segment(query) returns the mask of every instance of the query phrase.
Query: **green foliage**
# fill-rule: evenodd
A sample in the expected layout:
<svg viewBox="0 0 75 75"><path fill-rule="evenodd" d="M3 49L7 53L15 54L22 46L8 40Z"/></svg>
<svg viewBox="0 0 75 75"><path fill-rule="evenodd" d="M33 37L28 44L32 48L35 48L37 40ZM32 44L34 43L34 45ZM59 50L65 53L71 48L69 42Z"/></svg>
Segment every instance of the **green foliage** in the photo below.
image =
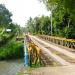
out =
<svg viewBox="0 0 75 75"><path fill-rule="evenodd" d="M66 37L67 38L71 38L75 39L75 32L74 34L75 30L75 0L39 0L41 1L45 4L48 10L52 12L53 16L52 14L53 18L53 35L58 36Z"/></svg>
<svg viewBox="0 0 75 75"><path fill-rule="evenodd" d="M20 26L16 24L12 23L11 17L12 15L10 11L2 4L0 4L0 60L5 59L11 59L23 57L23 50L22 43L21 42L17 42L14 40L13 42L12 39L17 31L20 35L22 33L21 30ZM6 29L10 29L13 31L11 32L6 32Z"/></svg>
<svg viewBox="0 0 75 75"><path fill-rule="evenodd" d="M67 38L69 38L72 39L70 38L75 39L75 27L68 27L70 28L66 27L65 30L65 37Z"/></svg>
<svg viewBox="0 0 75 75"><path fill-rule="evenodd" d="M32 18L30 17L27 23L28 26L27 27L29 32L34 33L35 28L34 27L34 23Z"/></svg>
<svg viewBox="0 0 75 75"><path fill-rule="evenodd" d="M2 4L0 4L0 27L2 25L6 27L6 25L7 25L12 21L11 18L12 15L6 7Z"/></svg>
<svg viewBox="0 0 75 75"><path fill-rule="evenodd" d="M23 57L23 47L21 42L12 41L11 40L8 44L0 48L0 60L8 59L12 59L21 58Z"/></svg>
<svg viewBox="0 0 75 75"><path fill-rule="evenodd" d="M30 33L39 34L48 34L50 31L50 19L47 15L46 17L44 16L40 17L36 17L33 19L29 19L27 25L28 30Z"/></svg>
<svg viewBox="0 0 75 75"><path fill-rule="evenodd" d="M12 30L13 33L17 32L21 33L21 29L20 25L12 23L10 24L9 24L7 28Z"/></svg>
<svg viewBox="0 0 75 75"><path fill-rule="evenodd" d="M4 34L0 36L0 47L4 45L8 42L14 37L14 33L10 33L12 34Z"/></svg>
<svg viewBox="0 0 75 75"><path fill-rule="evenodd" d="M12 15L10 11L2 4L0 4L0 28L9 29L11 29L13 33L14 33L18 31L20 34L21 29L20 31L20 26L16 24L12 23L11 17ZM2 34L1 30L0 31Z"/></svg>
<svg viewBox="0 0 75 75"><path fill-rule="evenodd" d="M51 35L58 36L68 38L75 39L75 0L40 0L38 1L42 1L46 6L49 12L50 10L52 13L52 32L53 34ZM45 34L50 35L51 33L51 28L50 24L51 26L51 21L50 17L43 16L41 17L35 17L34 19L30 18L28 21L27 26L28 29L27 29L30 33L37 34Z"/></svg>

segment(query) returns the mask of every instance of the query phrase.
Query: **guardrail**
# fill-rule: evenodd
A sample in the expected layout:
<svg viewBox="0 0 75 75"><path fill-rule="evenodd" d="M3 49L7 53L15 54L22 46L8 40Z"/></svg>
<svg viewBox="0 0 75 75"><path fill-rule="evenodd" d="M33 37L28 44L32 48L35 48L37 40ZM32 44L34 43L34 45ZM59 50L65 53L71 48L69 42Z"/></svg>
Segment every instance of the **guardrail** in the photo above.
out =
<svg viewBox="0 0 75 75"><path fill-rule="evenodd" d="M29 62L30 66L39 64L40 66L40 64L41 58L40 60L41 55L40 57L41 51L37 45L35 45L32 41L30 42L29 43L28 51L29 55Z"/></svg>
<svg viewBox="0 0 75 75"><path fill-rule="evenodd" d="M28 35L26 35L27 41L28 48L27 46L28 50L27 48L28 52L28 59L26 58L27 61L25 62L28 64L30 65L28 66L32 66L35 65L33 66L40 65L41 65L41 61L40 56L41 58L40 54L41 56L41 51L39 47L33 43L31 39L30 39ZM28 61L28 63L26 62Z"/></svg>
<svg viewBox="0 0 75 75"><path fill-rule="evenodd" d="M69 39L56 37L45 35L39 35L39 37L49 41L55 43L59 45L66 46L66 47L75 49L75 40L73 39Z"/></svg>

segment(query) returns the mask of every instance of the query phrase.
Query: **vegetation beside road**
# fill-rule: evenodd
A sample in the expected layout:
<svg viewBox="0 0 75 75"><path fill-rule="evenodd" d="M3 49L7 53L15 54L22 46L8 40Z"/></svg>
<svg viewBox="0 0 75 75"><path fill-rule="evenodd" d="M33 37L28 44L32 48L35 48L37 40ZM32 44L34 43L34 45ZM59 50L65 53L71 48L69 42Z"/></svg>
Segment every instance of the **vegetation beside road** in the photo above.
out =
<svg viewBox="0 0 75 75"><path fill-rule="evenodd" d="M39 0L42 1L46 6L47 9L49 9L47 10L51 12L50 17L48 16L42 16L38 17L38 16L34 18L29 17L31 18L28 20L27 27L28 31L33 34L40 34L51 35L51 22L52 24L52 35L54 36L63 37L71 39L75 39L75 0ZM51 17L52 15L52 19Z"/></svg>
<svg viewBox="0 0 75 75"><path fill-rule="evenodd" d="M0 60L14 59L21 58L23 57L23 43L21 40L20 42L16 41L16 38L15 34L16 32L20 34L18 35L22 35L21 27L17 24L15 24L13 23L11 18L12 14L5 6L6 5L0 4ZM5 31L8 29L12 30L10 31Z"/></svg>
<svg viewBox="0 0 75 75"><path fill-rule="evenodd" d="M21 58L23 57L23 43L21 42L14 41L16 40L14 38L4 46L0 48L0 60L8 59L12 59Z"/></svg>

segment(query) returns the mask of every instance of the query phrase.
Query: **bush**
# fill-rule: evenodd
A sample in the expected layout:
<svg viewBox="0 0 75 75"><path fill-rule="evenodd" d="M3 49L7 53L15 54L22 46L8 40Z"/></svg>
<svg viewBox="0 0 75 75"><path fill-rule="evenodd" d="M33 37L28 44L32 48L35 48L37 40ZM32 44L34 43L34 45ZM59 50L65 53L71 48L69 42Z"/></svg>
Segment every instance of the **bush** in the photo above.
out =
<svg viewBox="0 0 75 75"><path fill-rule="evenodd" d="M73 26L69 27L70 28L66 27L65 30L65 37L69 39L75 39L75 27L71 27Z"/></svg>
<svg viewBox="0 0 75 75"><path fill-rule="evenodd" d="M0 43L0 47L7 43L9 41L14 37L14 34L9 34L11 35L7 36L2 35L1 38Z"/></svg>
<svg viewBox="0 0 75 75"><path fill-rule="evenodd" d="M23 46L21 42L14 42L16 41L12 42L14 41L10 42L7 46L3 48L3 46L0 50L0 60L8 59L12 59L21 58L23 57Z"/></svg>

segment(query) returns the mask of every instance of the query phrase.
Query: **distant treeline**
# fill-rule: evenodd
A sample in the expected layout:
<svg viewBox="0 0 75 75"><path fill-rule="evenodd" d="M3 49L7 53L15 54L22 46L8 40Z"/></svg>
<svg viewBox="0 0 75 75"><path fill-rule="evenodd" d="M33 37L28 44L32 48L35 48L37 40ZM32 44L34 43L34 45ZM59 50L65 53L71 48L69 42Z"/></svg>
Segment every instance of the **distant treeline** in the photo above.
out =
<svg viewBox="0 0 75 75"><path fill-rule="evenodd" d="M52 12L52 21L53 29L52 27L53 31L53 36L57 36L69 38L75 39L75 0L39 0L41 1L45 4L48 10ZM33 18L35 19L30 18L27 23L27 29L30 33L39 34L44 34L51 35L51 17L47 16L41 16L43 17L39 17Z"/></svg>

